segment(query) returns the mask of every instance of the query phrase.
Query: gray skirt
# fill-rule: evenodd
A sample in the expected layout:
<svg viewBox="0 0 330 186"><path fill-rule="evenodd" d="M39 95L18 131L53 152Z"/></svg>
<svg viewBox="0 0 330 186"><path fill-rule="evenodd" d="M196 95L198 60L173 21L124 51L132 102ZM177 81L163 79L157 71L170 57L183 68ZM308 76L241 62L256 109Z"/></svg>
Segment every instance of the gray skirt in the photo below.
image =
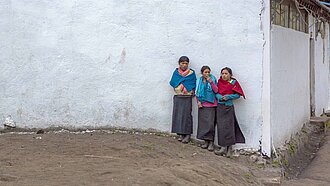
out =
<svg viewBox="0 0 330 186"><path fill-rule="evenodd" d="M218 141L218 145L224 147L233 145L237 143L245 143L245 138L239 126L235 113L234 106L226 106L222 104L218 104L217 109L217 116L216 114L217 119L217 123Z"/></svg>
<svg viewBox="0 0 330 186"><path fill-rule="evenodd" d="M179 96L175 95L173 98L173 104L172 123L172 128L171 132L173 133L182 134L192 134L193 130L193 121L191 111L192 113L192 97L190 96Z"/></svg>
<svg viewBox="0 0 330 186"><path fill-rule="evenodd" d="M203 140L214 141L215 132L216 116L216 107L203 107L198 109L198 121L197 138Z"/></svg>

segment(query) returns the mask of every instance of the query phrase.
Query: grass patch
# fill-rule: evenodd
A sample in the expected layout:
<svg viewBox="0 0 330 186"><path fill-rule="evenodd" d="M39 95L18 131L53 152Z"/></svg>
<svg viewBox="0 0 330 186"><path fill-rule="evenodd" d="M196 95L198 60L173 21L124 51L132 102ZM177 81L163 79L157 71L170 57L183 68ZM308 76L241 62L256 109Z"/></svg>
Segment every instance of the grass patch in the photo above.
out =
<svg viewBox="0 0 330 186"><path fill-rule="evenodd" d="M288 153L292 156L296 153L297 149L297 146L293 140L292 139L288 145Z"/></svg>

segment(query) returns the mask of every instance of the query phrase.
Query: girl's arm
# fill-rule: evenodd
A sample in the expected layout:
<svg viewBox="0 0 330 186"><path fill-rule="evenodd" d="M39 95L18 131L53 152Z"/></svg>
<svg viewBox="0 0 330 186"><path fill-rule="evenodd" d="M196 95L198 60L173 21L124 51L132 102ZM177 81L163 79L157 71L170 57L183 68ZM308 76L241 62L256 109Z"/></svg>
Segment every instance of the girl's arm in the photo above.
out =
<svg viewBox="0 0 330 186"><path fill-rule="evenodd" d="M221 94L217 93L216 96L216 97L218 101L222 101L223 96Z"/></svg>
<svg viewBox="0 0 330 186"><path fill-rule="evenodd" d="M222 97L225 97L225 100L234 100L240 98L240 95L238 94L228 94Z"/></svg>
<svg viewBox="0 0 330 186"><path fill-rule="evenodd" d="M201 102L198 100L197 95L196 98L198 108L202 108L203 107Z"/></svg>
<svg viewBox="0 0 330 186"><path fill-rule="evenodd" d="M218 88L216 84L210 79L209 82L211 85L212 89L214 93L218 93Z"/></svg>

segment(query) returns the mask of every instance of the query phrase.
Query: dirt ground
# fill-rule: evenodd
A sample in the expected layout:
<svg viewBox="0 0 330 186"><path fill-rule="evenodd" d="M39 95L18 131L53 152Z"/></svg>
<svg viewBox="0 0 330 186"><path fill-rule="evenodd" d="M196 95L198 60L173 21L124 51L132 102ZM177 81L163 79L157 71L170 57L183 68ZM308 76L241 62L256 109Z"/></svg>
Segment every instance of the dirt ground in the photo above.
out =
<svg viewBox="0 0 330 186"><path fill-rule="evenodd" d="M309 185L318 186L326 186L330 185L330 179L329 175L330 169L330 136L328 132L324 139L324 143L321 147L319 151L317 151L315 157L311 163L303 171L297 178L291 180L287 180L282 184L285 186L304 186L302 185L311 186Z"/></svg>
<svg viewBox="0 0 330 186"><path fill-rule="evenodd" d="M124 185L246 185L260 185L258 177L263 169L247 161L246 157L230 158L217 156L213 153L203 149L192 143L188 144L183 144L177 141L173 136L144 132L136 132L129 134L124 131L91 131L75 132L62 131L58 132L48 132L43 134L29 133L0 133L0 185Z"/></svg>

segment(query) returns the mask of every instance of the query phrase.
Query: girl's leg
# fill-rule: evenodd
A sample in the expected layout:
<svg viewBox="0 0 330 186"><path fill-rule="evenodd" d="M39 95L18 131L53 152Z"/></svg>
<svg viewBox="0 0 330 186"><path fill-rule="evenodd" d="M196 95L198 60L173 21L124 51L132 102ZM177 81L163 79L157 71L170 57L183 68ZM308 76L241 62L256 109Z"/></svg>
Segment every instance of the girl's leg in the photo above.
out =
<svg viewBox="0 0 330 186"><path fill-rule="evenodd" d="M231 158L232 156L232 151L233 153L232 146L228 146L227 149L226 157Z"/></svg>

